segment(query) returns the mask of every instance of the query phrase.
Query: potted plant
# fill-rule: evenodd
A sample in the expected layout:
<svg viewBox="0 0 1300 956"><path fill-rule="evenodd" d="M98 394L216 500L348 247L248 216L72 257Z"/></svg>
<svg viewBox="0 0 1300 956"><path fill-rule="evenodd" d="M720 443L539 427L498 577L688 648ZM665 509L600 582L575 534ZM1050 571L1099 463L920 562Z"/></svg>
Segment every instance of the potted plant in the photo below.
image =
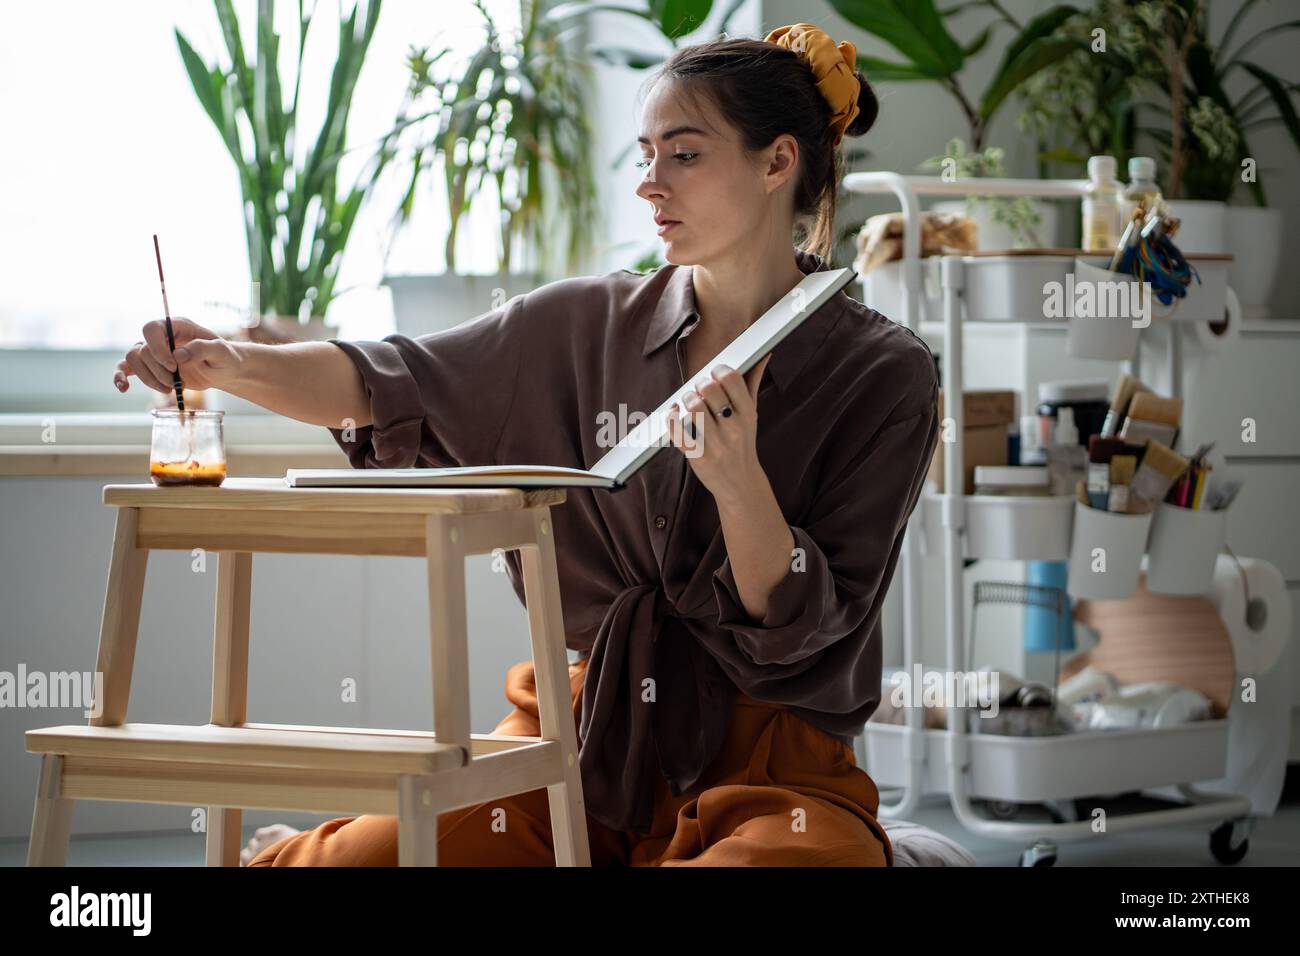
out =
<svg viewBox="0 0 1300 956"><path fill-rule="evenodd" d="M1269 208L1249 136L1263 126L1282 125L1300 152L1300 122L1291 96L1297 88L1245 58L1245 54L1261 42L1300 26L1300 21L1289 21L1264 29L1233 47L1244 16L1258 0L1246 0L1233 16L1217 49L1207 39L1208 0L1182 0L1188 33L1186 65L1180 72L1186 105L1180 184L1174 194L1174 214L1187 217L1190 203L1211 204L1224 221L1200 242L1206 252L1223 232L1218 251L1229 251L1235 256L1229 268L1229 280L1241 300L1244 317L1261 317L1264 313L1280 264L1282 218L1280 209ZM1231 76L1240 69L1250 78L1244 92L1234 100L1226 93ZM1175 126L1166 137L1164 129L1152 132L1159 142L1170 149L1171 171L1179 158L1174 147ZM1228 206L1243 184L1247 186L1255 206ZM1196 252L1194 232L1188 245Z"/></svg>
<svg viewBox="0 0 1300 956"><path fill-rule="evenodd" d="M444 241L446 272L439 275L389 275L384 280L392 291L398 331L413 336L453 326L545 281L546 277L578 269L587 255L598 218L597 188L591 158L594 151L590 117L588 69L573 51L574 25L546 17L546 4L519 0L520 30L502 30L480 0L474 0L484 28L483 41L460 62L452 63L452 49L413 48L408 59L411 77L407 103L396 129L411 173L393 225L401 227L409 221L424 175L436 168L446 199L450 221ZM461 228L474 203L493 199L501 215L495 237L497 272L485 275L464 275L456 269Z"/></svg>
<svg viewBox="0 0 1300 956"><path fill-rule="evenodd" d="M1282 125L1300 151L1300 123L1291 97L1295 88L1244 57L1259 44L1300 25L1300 21L1287 21L1261 30L1243 42L1234 44L1245 17L1258 0L1247 0L1235 12L1217 49L1207 39L1208 0L1153 0L1137 5L1111 0L1098 0L1061 27L1083 39L1101 25L1112 40L1103 51L1080 48L1034 76L1020 91L1026 101L1021 128L1038 136L1045 147L1039 154L1044 164L1064 162L1077 173L1090 155L1107 152L1122 163L1137 152L1157 155L1162 161L1164 194L1182 221L1179 233L1185 251L1233 251L1229 279L1247 309L1260 313L1279 266L1281 211L1267 208L1264 188L1247 137L1262 126ZM1225 92L1236 70L1249 76L1250 82L1235 99ZM1256 206L1227 206L1245 183Z"/></svg>
<svg viewBox="0 0 1300 956"><path fill-rule="evenodd" d="M275 28L275 0L259 0L255 23L255 40L250 58L231 0L213 0L229 63L205 63L179 29L175 33L182 60L199 102L212 121L238 170L242 194L247 248L254 293L247 335L253 340L274 342L329 338L338 331L324 322L355 218L375 180L393 154L385 140L354 183L341 183L337 167L347 148L346 131L352 98L380 14L380 0L358 0L338 24L338 52L331 78L324 120L316 133L300 127L298 111L304 48L314 12L300 4L294 62L290 81L282 83L280 37Z"/></svg>
<svg viewBox="0 0 1300 956"><path fill-rule="evenodd" d="M1056 207L1026 197L993 197L970 195L966 200L934 203L935 211L966 214L975 220L978 246L982 249L1039 248L1052 246L1056 230ZM988 146L980 153L969 153L963 140L956 138L948 143L944 154L929 158L921 164L923 168L939 168L959 179L982 177L998 178L1004 175L1004 152L1000 147Z"/></svg>
<svg viewBox="0 0 1300 956"><path fill-rule="evenodd" d="M959 3L940 12L932 0L830 0L831 6L847 20L893 47L904 59L897 62L859 53L858 65L873 82L936 82L954 97L967 124L967 136L960 148L950 142L948 156L932 158L931 164L958 159L956 175L992 175L994 165L1001 171L1001 150L986 154L986 138L993 118L1010 95L1035 74L1079 47L1083 40L1072 34L1058 32L1058 27L1077 11L1068 5L1055 6L1023 24L994 0L986 3ZM969 211L985 222L978 232L981 249L1025 244L1036 229L1035 240L1053 245L1054 209L1047 202L972 196L977 205ZM967 62L987 46L994 32L1003 26L1015 31L990 81L977 99L966 90L960 76ZM989 6L999 18L963 46L953 37L944 21L973 6ZM962 206L961 202L935 205L936 209ZM1010 233L1001 228L1014 223Z"/></svg>

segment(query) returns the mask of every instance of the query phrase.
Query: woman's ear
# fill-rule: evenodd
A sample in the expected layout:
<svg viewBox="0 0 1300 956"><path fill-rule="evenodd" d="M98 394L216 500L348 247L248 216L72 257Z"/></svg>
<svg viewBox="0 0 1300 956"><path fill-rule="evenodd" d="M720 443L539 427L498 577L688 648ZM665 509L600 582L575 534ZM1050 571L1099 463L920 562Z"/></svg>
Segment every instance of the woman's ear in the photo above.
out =
<svg viewBox="0 0 1300 956"><path fill-rule="evenodd" d="M776 190L792 179L798 168L799 150L797 140L789 134L781 134L766 148L767 164L765 176L769 192Z"/></svg>

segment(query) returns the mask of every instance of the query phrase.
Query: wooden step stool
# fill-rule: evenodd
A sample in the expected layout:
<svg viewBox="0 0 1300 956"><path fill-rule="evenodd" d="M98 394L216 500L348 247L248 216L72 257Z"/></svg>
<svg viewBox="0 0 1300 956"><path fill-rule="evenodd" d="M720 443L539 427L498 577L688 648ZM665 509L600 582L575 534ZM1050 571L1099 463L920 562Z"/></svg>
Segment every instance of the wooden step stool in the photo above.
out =
<svg viewBox="0 0 1300 956"><path fill-rule="evenodd" d="M406 489L290 488L279 478L228 478L221 487L106 485L103 502L118 509L97 660L103 680L102 711L86 725L61 726L27 731L26 750L43 755L27 864L64 865L76 798L207 806L207 865L238 866L242 808L398 815L400 865L436 865L438 815L444 811L547 787L557 864L590 866L559 586L549 507L565 501L564 489ZM434 713L432 733L246 723L252 552L258 552L415 556L427 558ZM127 723L127 712L148 553L153 548L218 552L211 723L201 726ZM498 549L520 549L538 696L541 738L471 734L464 558Z"/></svg>

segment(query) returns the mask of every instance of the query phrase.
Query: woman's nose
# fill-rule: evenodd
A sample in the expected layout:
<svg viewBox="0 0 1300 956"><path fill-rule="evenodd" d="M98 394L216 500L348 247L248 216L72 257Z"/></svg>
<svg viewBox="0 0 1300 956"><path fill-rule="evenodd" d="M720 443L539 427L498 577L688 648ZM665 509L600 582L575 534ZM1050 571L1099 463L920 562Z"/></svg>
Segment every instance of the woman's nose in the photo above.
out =
<svg viewBox="0 0 1300 956"><path fill-rule="evenodd" d="M636 194L642 198L646 198L662 196L666 190L658 175L656 161L648 159L648 164L636 189Z"/></svg>
<svg viewBox="0 0 1300 956"><path fill-rule="evenodd" d="M639 197L647 199L658 198L662 198L665 193L665 189L662 183L657 180L653 172L648 171L637 186L636 193Z"/></svg>

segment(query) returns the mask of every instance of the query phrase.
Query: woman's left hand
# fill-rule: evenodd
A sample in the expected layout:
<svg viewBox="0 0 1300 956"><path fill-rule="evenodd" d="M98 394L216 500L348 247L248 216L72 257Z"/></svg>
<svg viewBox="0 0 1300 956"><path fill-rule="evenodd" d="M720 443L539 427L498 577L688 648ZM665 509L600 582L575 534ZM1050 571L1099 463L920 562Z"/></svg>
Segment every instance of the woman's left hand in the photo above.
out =
<svg viewBox="0 0 1300 956"><path fill-rule="evenodd" d="M742 377L736 370L724 365L714 366L708 379L683 395L684 409L674 402L670 407L667 418L668 433L672 443L683 451L697 477L719 501L741 501L762 471L756 449L757 421L757 393L766 367L771 357L770 353Z"/></svg>

